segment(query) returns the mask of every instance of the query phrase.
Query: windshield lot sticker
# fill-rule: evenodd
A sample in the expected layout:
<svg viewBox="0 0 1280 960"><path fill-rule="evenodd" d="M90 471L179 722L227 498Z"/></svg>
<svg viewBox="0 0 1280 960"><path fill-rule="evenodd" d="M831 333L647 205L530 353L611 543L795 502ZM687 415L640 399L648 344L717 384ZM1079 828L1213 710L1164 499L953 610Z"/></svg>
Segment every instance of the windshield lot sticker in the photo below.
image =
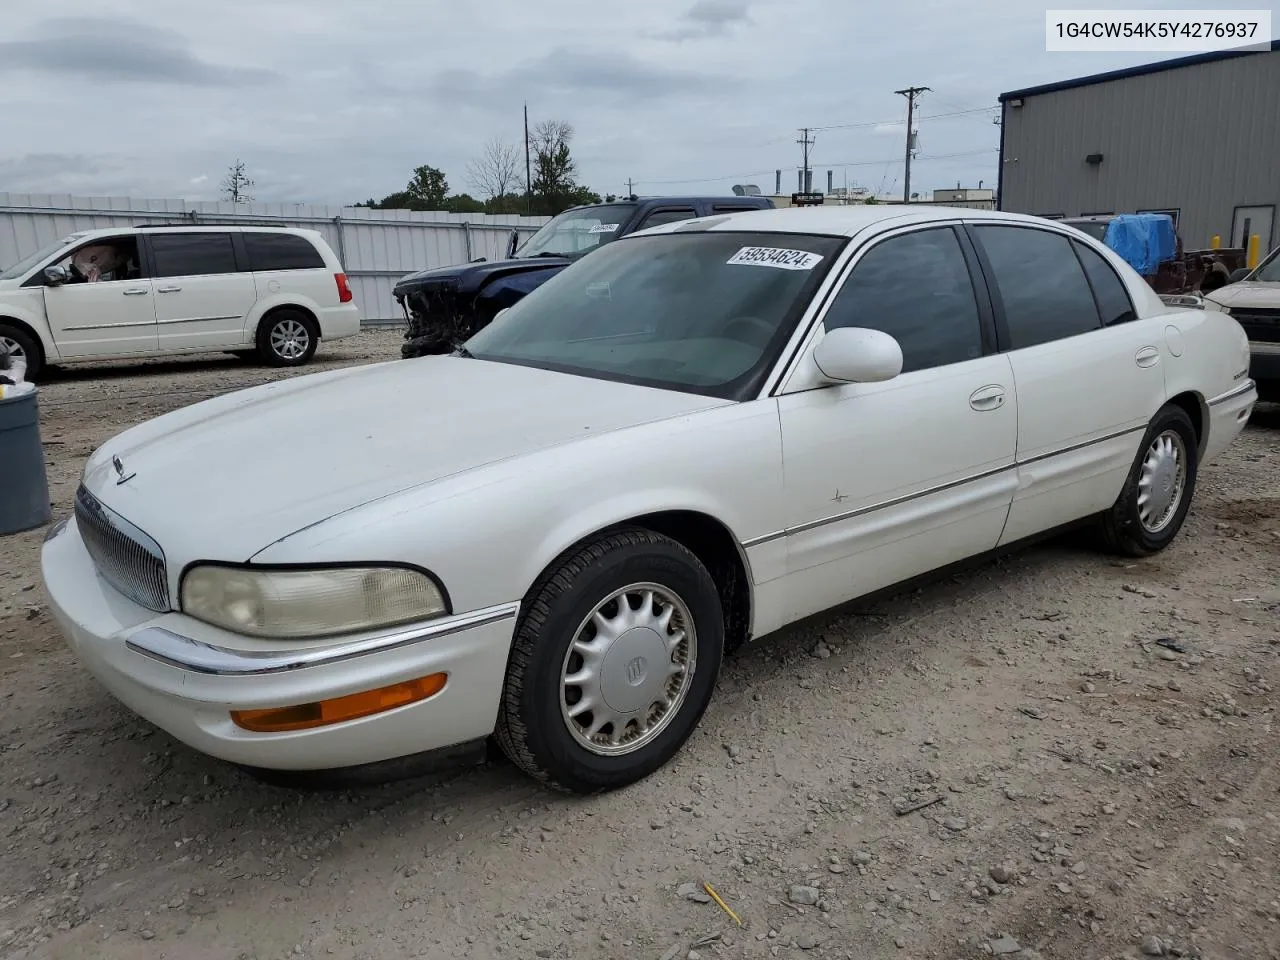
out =
<svg viewBox="0 0 1280 960"><path fill-rule="evenodd" d="M619 226L619 223L599 223L592 226L588 232L592 234L611 233L616 232Z"/></svg>
<svg viewBox="0 0 1280 960"><path fill-rule="evenodd" d="M790 270L810 270L822 260L824 256L804 251L781 248L757 247L743 247L728 260L726 264L745 264L771 267Z"/></svg>

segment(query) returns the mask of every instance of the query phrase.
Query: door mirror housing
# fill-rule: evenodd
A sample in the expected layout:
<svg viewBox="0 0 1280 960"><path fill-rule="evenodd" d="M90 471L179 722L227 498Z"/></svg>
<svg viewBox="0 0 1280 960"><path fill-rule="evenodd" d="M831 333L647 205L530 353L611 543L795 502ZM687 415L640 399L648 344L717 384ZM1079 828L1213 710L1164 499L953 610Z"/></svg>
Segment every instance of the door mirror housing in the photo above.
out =
<svg viewBox="0 0 1280 960"><path fill-rule="evenodd" d="M508 240L506 252L506 259L513 259L519 243L519 231L513 229Z"/></svg>
<svg viewBox="0 0 1280 960"><path fill-rule="evenodd" d="M1227 282L1229 284L1238 282L1242 280L1253 271L1247 267L1241 267L1231 272L1228 277Z"/></svg>
<svg viewBox="0 0 1280 960"><path fill-rule="evenodd" d="M822 376L830 383L868 383L888 381L898 376L902 372L903 358L901 347L894 337L881 331L867 328L841 327L825 333L813 352L814 362Z"/></svg>
<svg viewBox="0 0 1280 960"><path fill-rule="evenodd" d="M56 286L67 282L69 278L68 270L64 267L59 265L54 265L44 268L43 275L45 284L49 286Z"/></svg>

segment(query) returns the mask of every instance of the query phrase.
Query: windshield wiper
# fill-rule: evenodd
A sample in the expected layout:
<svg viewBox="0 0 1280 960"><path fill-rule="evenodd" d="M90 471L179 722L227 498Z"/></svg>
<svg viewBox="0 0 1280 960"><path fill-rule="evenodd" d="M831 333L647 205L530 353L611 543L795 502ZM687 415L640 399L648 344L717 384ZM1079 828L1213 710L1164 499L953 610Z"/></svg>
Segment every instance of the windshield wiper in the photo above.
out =
<svg viewBox="0 0 1280 960"><path fill-rule="evenodd" d="M475 357L464 345L460 345L454 350L454 355L462 358L471 359L475 359Z"/></svg>

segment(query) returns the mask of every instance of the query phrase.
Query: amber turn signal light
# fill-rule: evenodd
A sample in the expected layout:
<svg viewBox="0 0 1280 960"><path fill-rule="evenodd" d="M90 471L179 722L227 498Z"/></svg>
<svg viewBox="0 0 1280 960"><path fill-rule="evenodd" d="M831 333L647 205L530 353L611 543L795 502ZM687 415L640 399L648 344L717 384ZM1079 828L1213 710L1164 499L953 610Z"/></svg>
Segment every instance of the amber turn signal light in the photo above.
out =
<svg viewBox="0 0 1280 960"><path fill-rule="evenodd" d="M236 725L249 731L270 733L311 729L365 717L430 698L445 689L448 677L447 673L437 673L428 676L337 698L277 708L231 711L231 718Z"/></svg>

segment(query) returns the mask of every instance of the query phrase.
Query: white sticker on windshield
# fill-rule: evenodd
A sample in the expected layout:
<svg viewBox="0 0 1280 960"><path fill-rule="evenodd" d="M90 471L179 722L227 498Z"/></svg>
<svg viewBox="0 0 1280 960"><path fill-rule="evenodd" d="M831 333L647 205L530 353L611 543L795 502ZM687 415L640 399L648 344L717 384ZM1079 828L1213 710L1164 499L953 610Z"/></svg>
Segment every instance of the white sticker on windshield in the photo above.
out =
<svg viewBox="0 0 1280 960"><path fill-rule="evenodd" d="M616 232L619 226L619 223L599 223L592 226L588 232L592 234L609 233Z"/></svg>
<svg viewBox="0 0 1280 960"><path fill-rule="evenodd" d="M806 271L811 269L823 259L822 255L799 250L763 247L743 247L728 260L726 264L743 264L764 266L790 270Z"/></svg>

